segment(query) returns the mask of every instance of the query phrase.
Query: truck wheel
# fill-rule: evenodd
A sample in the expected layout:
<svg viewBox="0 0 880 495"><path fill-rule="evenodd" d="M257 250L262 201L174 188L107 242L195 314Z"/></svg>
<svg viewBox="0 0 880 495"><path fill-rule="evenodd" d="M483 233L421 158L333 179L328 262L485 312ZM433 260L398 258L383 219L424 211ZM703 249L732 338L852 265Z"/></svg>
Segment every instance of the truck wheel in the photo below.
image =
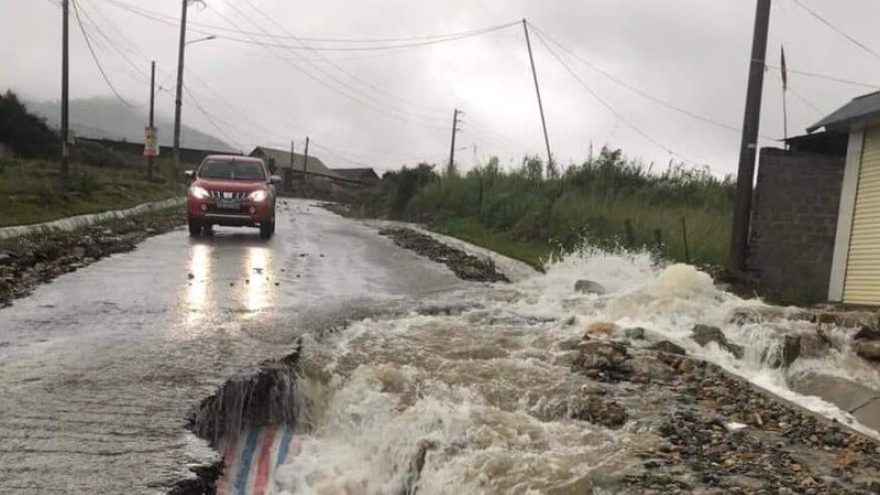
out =
<svg viewBox="0 0 880 495"><path fill-rule="evenodd" d="M271 238L274 233L274 222L268 223L263 223L260 227L260 237L267 240Z"/></svg>
<svg viewBox="0 0 880 495"><path fill-rule="evenodd" d="M201 225L196 222L192 221L188 222L189 233L191 237L196 237L200 235L202 230L202 229Z"/></svg>

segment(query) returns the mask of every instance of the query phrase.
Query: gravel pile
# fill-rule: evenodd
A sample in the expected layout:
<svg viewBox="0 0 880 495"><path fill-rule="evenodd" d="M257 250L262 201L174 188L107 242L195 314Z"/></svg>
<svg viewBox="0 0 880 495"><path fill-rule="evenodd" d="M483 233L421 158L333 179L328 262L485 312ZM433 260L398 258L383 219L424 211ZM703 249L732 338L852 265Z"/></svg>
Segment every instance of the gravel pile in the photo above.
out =
<svg viewBox="0 0 880 495"><path fill-rule="evenodd" d="M598 425L619 429L624 420L645 429L639 436L654 439L649 446L632 453L641 461L614 475L615 481L606 485L606 493L633 494L724 494L757 495L797 494L812 495L858 495L880 494L880 445L844 429L839 424L826 422L756 390L747 383L732 377L714 365L686 357L673 344L635 345L626 340L588 340L581 343L572 370L589 378L603 389L598 395L594 389L585 393L586 403L591 405L580 417Z"/></svg>
<svg viewBox="0 0 880 495"><path fill-rule="evenodd" d="M400 247L411 250L422 256L427 257L433 261L446 264L459 278L470 281L493 282L509 282L508 278L503 274L497 271L494 263L490 260L484 260L468 254L461 250L443 244L428 236L407 228L391 228L381 230L379 234L390 238Z"/></svg>

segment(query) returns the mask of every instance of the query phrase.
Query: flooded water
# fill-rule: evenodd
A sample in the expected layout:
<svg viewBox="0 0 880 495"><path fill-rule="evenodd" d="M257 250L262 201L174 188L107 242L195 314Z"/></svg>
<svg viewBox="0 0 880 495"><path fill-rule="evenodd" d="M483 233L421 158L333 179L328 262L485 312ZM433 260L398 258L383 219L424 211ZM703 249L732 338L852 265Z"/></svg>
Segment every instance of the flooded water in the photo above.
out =
<svg viewBox="0 0 880 495"><path fill-rule="evenodd" d="M276 428L246 431L223 442L228 468L218 490L220 494L310 494L428 495L473 493L494 494L583 493L580 482L593 473L610 473L638 460L630 454L652 440L633 420L619 430L610 430L571 418L571 411L590 380L571 371L577 341L592 322L614 322L619 329L644 328L649 341L667 340L777 394L875 436L875 432L829 402L793 392L788 384L807 374L842 376L880 391L880 378L876 370L840 351L850 338L847 330L827 328L831 348L810 354L808 347L789 369L771 367L767 358L780 350L785 335L815 335L815 323L780 318L770 321L737 323L731 315L761 311L761 303L745 301L717 289L709 276L687 265L656 267L647 254L620 255L586 251L551 265L546 273L510 285L478 286L440 296L409 314L398 314L358 321L332 334L305 338L298 392L309 403L307 419L293 429ZM690 336L695 323L720 327L730 341L745 348L740 360L713 344L701 348ZM601 283L608 291L605 295L578 294L572 289L579 278Z"/></svg>

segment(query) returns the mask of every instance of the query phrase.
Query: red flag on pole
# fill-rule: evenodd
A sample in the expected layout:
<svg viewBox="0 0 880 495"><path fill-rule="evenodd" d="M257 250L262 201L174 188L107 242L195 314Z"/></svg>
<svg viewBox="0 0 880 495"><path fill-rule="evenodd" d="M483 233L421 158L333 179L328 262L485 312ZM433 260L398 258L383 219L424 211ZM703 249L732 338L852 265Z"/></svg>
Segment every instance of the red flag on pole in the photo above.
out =
<svg viewBox="0 0 880 495"><path fill-rule="evenodd" d="M783 85L783 90L787 90L787 72L785 56L784 47L781 47L781 73Z"/></svg>

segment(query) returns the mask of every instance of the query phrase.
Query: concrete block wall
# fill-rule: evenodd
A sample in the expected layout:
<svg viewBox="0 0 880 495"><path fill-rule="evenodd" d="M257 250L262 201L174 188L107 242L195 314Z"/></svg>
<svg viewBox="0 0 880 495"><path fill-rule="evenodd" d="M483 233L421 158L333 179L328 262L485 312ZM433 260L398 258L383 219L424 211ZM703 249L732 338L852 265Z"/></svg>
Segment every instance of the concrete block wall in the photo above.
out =
<svg viewBox="0 0 880 495"><path fill-rule="evenodd" d="M763 148L760 154L757 182L753 202L748 263L748 270L758 277L762 283L778 297L790 302L805 303L826 301L836 232L837 219L846 157L783 150L774 148Z"/></svg>

